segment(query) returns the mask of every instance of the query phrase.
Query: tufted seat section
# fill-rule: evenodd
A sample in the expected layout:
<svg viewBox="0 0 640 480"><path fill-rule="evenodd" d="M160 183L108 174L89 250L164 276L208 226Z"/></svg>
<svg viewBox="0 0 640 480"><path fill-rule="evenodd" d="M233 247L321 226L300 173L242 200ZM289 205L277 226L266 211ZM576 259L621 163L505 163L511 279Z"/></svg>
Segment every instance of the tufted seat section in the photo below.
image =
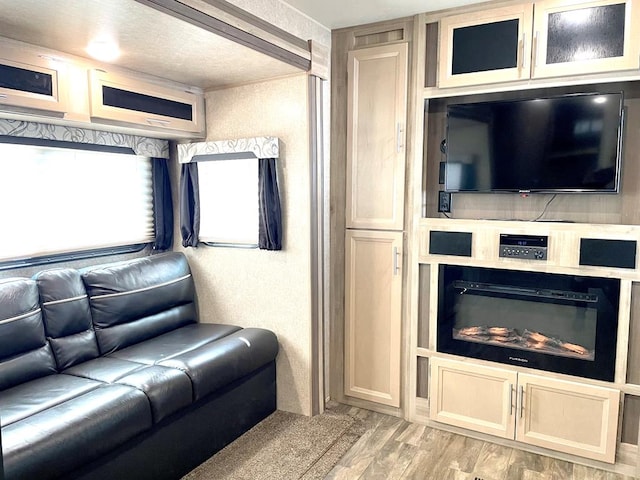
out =
<svg viewBox="0 0 640 480"><path fill-rule="evenodd" d="M36 283L29 279L17 278L0 281L0 390L4 390L20 383L57 373L55 361L49 344L46 340Z"/></svg>
<svg viewBox="0 0 640 480"><path fill-rule="evenodd" d="M59 374L51 346L46 337L36 281L29 279L8 279L0 283L0 421L2 428L2 444L5 478L46 478L56 473L61 457L64 469L71 469L87 460L77 455L77 451L89 445L95 446L86 454L93 458L149 428L151 424L151 414L148 401L143 393L129 386L113 386L87 379ZM112 419L97 428L92 424L106 418Z"/></svg>
<svg viewBox="0 0 640 480"><path fill-rule="evenodd" d="M185 257L179 254L169 253L130 261L89 268L82 272L82 278L89 297L92 319L101 354L105 355L189 324L197 323L197 315L195 303L195 290L189 266Z"/></svg>

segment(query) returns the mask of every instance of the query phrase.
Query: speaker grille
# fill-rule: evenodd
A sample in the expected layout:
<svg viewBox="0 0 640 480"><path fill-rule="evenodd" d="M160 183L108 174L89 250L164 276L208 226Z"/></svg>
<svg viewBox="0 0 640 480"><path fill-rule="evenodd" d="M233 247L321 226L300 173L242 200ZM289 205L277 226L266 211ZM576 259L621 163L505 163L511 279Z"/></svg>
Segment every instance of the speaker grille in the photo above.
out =
<svg viewBox="0 0 640 480"><path fill-rule="evenodd" d="M582 238L580 242L580 255L579 264L581 265L610 267L636 269L636 256L637 242L634 240L614 240L602 239Z"/></svg>
<svg viewBox="0 0 640 480"><path fill-rule="evenodd" d="M472 253L472 233L466 232L460 232L438 231L432 230L430 234L429 254L449 255L471 257Z"/></svg>

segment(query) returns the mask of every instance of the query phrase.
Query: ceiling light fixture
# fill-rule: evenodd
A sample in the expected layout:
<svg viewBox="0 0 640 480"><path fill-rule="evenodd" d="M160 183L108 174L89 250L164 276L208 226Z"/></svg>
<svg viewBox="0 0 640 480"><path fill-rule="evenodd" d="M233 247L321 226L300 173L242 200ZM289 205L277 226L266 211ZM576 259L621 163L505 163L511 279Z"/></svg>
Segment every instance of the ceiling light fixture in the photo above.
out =
<svg viewBox="0 0 640 480"><path fill-rule="evenodd" d="M101 39L92 40L86 48L86 52L93 58L100 61L111 62L117 59L120 55L120 51L118 46L113 40L101 38Z"/></svg>

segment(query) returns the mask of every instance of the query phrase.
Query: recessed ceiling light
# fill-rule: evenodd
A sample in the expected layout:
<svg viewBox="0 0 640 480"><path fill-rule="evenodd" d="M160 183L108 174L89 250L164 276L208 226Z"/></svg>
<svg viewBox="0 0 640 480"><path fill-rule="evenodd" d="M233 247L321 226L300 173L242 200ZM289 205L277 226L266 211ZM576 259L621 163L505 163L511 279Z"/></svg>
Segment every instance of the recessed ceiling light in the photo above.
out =
<svg viewBox="0 0 640 480"><path fill-rule="evenodd" d="M118 45L113 40L101 38L101 39L92 40L86 48L86 52L93 58L100 61L110 62L116 60L120 55L120 51Z"/></svg>

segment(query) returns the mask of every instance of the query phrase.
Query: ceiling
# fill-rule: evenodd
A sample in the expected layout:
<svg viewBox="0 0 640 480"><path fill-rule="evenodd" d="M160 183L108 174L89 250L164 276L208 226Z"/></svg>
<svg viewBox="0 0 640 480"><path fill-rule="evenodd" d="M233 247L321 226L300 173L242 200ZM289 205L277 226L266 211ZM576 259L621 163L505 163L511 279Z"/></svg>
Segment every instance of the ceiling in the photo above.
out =
<svg viewBox="0 0 640 480"><path fill-rule="evenodd" d="M323 25L331 29L360 25L385 20L399 18L412 15L481 2L486 0L320 0L282 0Z"/></svg>
<svg viewBox="0 0 640 480"><path fill-rule="evenodd" d="M0 0L0 36L13 39L81 57L88 57L85 48L92 39L101 36L117 39L121 52L120 58L114 62L119 66L206 89L276 77L301 71L294 67L243 46L133 0Z"/></svg>
<svg viewBox="0 0 640 480"><path fill-rule="evenodd" d="M117 39L122 55L113 63L119 66L205 89L219 88L228 85L254 82L299 72L297 68L162 12L135 0L0 0L0 36L84 58L88 57L85 48L92 39L101 36ZM430 10L434 10L479 0L430 0L427 6L424 0L284 0L290 5L329 28L359 25L375 21L396 18Z"/></svg>

